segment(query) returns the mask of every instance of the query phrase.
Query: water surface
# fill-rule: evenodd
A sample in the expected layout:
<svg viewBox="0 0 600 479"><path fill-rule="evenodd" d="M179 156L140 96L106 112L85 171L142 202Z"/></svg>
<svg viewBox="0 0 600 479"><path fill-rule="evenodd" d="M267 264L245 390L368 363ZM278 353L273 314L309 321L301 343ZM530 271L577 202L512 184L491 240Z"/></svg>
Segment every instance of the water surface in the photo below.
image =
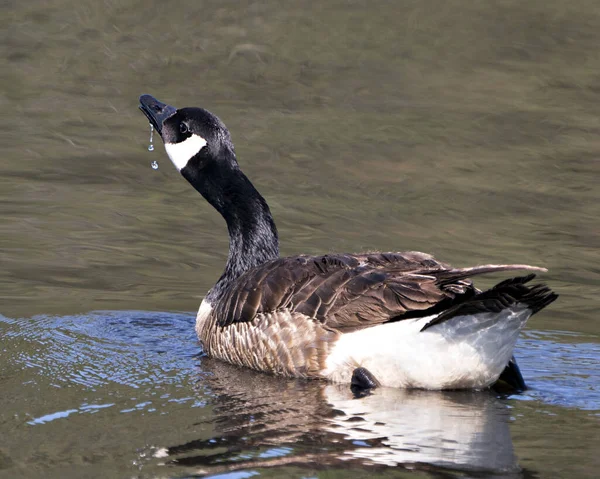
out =
<svg viewBox="0 0 600 479"><path fill-rule="evenodd" d="M184 477L239 472L312 477L326 470L361 478L376 471L382 474L418 471L426 477L449 477L497 475L501 477L546 477L554 471L568 472L575 477L591 477L597 464L592 453L600 444L597 432L600 416L599 371L592 359L600 354L600 347L579 336L577 351L563 337L528 334L516 349L523 369L528 373L531 389L520 395L505 398L490 391L445 392L409 391L384 388L364 398L356 398L347 387L305 380L283 380L201 357L192 331L193 314L103 311L85 315L37 317L17 320L0 317L0 326L11 373L3 378L2 443L2 467L10 477L36 477L43 472L56 477L81 477L93 470L106 477Z"/></svg>

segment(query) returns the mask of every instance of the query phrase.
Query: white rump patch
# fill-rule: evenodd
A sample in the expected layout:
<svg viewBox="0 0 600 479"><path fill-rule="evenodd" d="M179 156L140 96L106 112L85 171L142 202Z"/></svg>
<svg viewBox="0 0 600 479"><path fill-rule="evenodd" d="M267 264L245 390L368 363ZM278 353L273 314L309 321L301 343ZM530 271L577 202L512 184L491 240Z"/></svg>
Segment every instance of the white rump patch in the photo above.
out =
<svg viewBox="0 0 600 479"><path fill-rule="evenodd" d="M170 159L179 172L187 165L188 161L200 151L207 143L205 139L198 135L192 134L193 135L181 142L177 143L165 143L165 149Z"/></svg>

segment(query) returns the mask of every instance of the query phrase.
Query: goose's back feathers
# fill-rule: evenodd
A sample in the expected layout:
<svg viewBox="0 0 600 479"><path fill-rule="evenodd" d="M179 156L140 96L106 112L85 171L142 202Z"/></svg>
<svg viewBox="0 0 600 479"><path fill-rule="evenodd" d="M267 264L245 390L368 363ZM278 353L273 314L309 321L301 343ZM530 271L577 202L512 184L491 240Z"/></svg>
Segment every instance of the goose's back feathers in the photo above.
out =
<svg viewBox="0 0 600 479"><path fill-rule="evenodd" d="M518 269L541 270L527 265L490 265L461 269L454 269L436 260L430 255L418 252L396 253L334 254L319 256L297 256L282 258L268 262L247 272L232 282L214 306L213 315L219 326L226 327L236 323L252 322L257 315L284 310L300 314L319 322L327 328L345 333L388 322L428 315L463 302L479 292L467 277L485 273Z"/></svg>

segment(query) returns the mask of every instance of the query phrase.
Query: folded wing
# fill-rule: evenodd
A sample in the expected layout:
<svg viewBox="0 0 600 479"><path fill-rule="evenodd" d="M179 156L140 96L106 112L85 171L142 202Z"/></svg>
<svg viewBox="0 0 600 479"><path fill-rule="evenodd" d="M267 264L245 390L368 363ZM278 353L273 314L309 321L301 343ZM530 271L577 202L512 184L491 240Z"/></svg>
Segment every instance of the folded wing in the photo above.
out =
<svg viewBox="0 0 600 479"><path fill-rule="evenodd" d="M329 328L343 332L353 331L383 323L431 314L444 310L469 299L479 292L468 278L475 275L492 272L521 269L530 270L545 270L527 265L488 265L462 269L454 269L427 254L418 252L401 253L341 254L318 256L297 256L278 259L267 263L244 274L234 281L226 291L216 310L219 325L225 327L234 323L252 321L257 315L282 310L301 313L322 323Z"/></svg>

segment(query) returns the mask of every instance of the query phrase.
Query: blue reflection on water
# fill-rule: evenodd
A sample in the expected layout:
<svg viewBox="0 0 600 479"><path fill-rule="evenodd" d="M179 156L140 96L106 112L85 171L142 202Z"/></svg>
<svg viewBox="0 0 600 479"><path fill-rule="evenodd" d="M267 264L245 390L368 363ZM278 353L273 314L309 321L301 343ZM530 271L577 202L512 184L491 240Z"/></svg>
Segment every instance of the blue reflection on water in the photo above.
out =
<svg viewBox="0 0 600 479"><path fill-rule="evenodd" d="M529 389L523 394L515 398L526 400L538 400L547 404L570 407L586 410L600 410L600 344L589 340L598 339L565 332L550 332L526 331L522 338L518 341L515 353Z"/></svg>
<svg viewBox="0 0 600 479"><path fill-rule="evenodd" d="M44 424L50 422L57 419L68 417L70 414L78 412L78 409L69 409L71 410L62 411L49 414L40 417L28 422L29 425Z"/></svg>
<svg viewBox="0 0 600 479"><path fill-rule="evenodd" d="M39 417L27 422L32 425L44 424L53 421L57 419L65 418L74 413L89 413L93 414L99 411L99 410L111 407L115 405L113 402L109 404L84 404L78 409L71 409L64 411L60 411L53 413L44 415Z"/></svg>
<svg viewBox="0 0 600 479"><path fill-rule="evenodd" d="M105 384L116 383L136 389L148 385L181 383L183 376L195 373L196 358L201 351L194 332L194 315L188 314L130 311L99 311L81 315L65 316L38 316L31 318L10 319L0 316L0 327L5 340L18 339L29 344L16 350L11 360L37 370L51 379L56 386L75 383L92 389Z"/></svg>

